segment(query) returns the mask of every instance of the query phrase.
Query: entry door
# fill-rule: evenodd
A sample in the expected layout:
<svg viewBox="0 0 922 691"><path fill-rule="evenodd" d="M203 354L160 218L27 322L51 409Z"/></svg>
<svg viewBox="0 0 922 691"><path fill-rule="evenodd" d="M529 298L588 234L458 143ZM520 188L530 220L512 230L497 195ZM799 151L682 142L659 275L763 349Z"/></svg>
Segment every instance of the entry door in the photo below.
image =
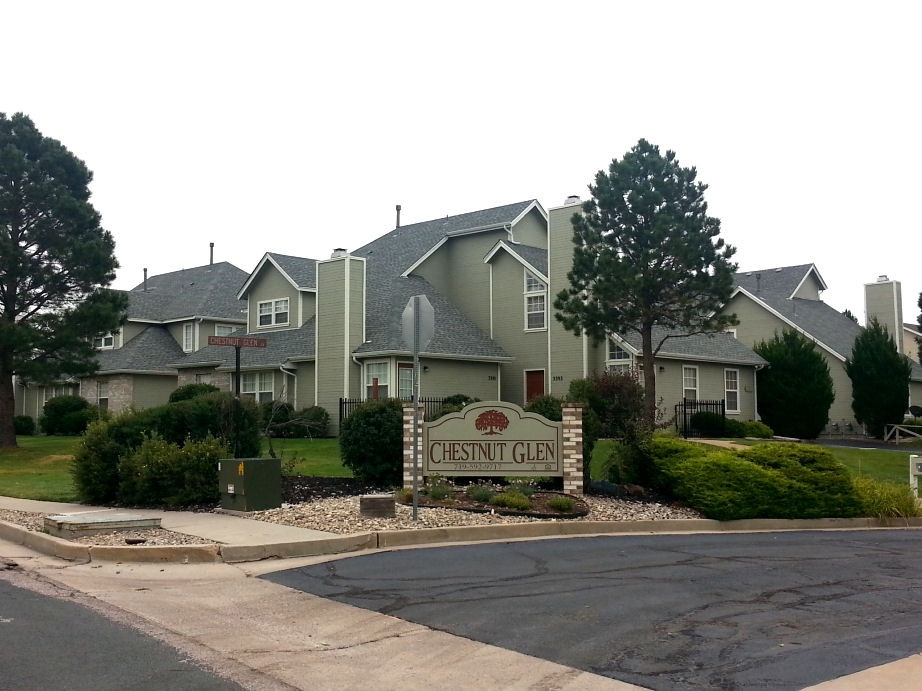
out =
<svg viewBox="0 0 922 691"><path fill-rule="evenodd" d="M526 402L530 401L537 396L542 396L545 392L545 375L544 370L532 370L525 372L526 382Z"/></svg>

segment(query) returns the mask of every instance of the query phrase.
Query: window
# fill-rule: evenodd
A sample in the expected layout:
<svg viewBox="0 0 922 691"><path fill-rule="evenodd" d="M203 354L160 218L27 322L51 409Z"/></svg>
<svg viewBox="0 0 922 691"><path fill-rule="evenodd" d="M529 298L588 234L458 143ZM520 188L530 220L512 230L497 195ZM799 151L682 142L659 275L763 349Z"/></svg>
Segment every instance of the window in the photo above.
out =
<svg viewBox="0 0 922 691"><path fill-rule="evenodd" d="M270 402L274 399L274 381L273 372L248 372L241 375L241 396L254 400L259 403Z"/></svg>
<svg viewBox="0 0 922 691"><path fill-rule="evenodd" d="M114 348L114 333L107 333L95 337L93 343L94 348L101 349L110 349Z"/></svg>
<svg viewBox="0 0 922 691"><path fill-rule="evenodd" d="M108 392L108 382L104 381L97 381L97 405L102 410L108 410L109 395Z"/></svg>
<svg viewBox="0 0 922 691"><path fill-rule="evenodd" d="M215 336L227 336L234 332L238 328L233 325L221 324L215 324Z"/></svg>
<svg viewBox="0 0 922 691"><path fill-rule="evenodd" d="M525 270L525 284L524 288L525 306L525 330L540 330L546 328L546 285L539 279L529 272Z"/></svg>
<svg viewBox="0 0 922 691"><path fill-rule="evenodd" d="M413 392L413 365L410 363L398 363L398 396L404 400L412 400Z"/></svg>
<svg viewBox="0 0 922 691"><path fill-rule="evenodd" d="M289 302L288 298L282 298L258 303L258 327L285 325L289 324Z"/></svg>
<svg viewBox="0 0 922 691"><path fill-rule="evenodd" d="M191 322L183 325L183 350L186 352L190 352L194 350L194 326Z"/></svg>
<svg viewBox="0 0 922 691"><path fill-rule="evenodd" d="M633 365L633 361L631 355L621 347L618 343L610 340L608 350L608 361L606 364L608 370L612 372L619 373L629 372Z"/></svg>
<svg viewBox="0 0 922 691"><path fill-rule="evenodd" d="M683 366L682 372L683 374L683 397L690 400L697 400L698 396L698 368L694 366Z"/></svg>
<svg viewBox="0 0 922 691"><path fill-rule="evenodd" d="M365 374L366 400L380 400L388 397L389 369L387 362L374 362L365 364Z"/></svg>
<svg viewBox="0 0 922 691"><path fill-rule="evenodd" d="M195 384L206 384L211 385L213 380L212 373L204 373L200 374L195 374Z"/></svg>
<svg viewBox="0 0 922 691"><path fill-rule="evenodd" d="M724 369L725 379L725 408L727 412L739 412L739 371L735 369Z"/></svg>

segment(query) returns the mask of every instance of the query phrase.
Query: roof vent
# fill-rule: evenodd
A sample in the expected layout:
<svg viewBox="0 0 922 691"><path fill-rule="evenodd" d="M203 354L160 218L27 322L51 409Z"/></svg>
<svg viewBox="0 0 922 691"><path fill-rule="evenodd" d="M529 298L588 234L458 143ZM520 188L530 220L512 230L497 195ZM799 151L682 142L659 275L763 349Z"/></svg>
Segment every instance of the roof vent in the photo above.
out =
<svg viewBox="0 0 922 691"><path fill-rule="evenodd" d="M335 248L331 254L331 258L338 258L347 256L348 254L347 250L343 248Z"/></svg>
<svg viewBox="0 0 922 691"><path fill-rule="evenodd" d="M877 279L877 282L885 282L889 280L888 276L886 275L879 275Z"/></svg>
<svg viewBox="0 0 922 691"><path fill-rule="evenodd" d="M565 201L565 205L577 204L581 203L581 198L577 195L569 195Z"/></svg>

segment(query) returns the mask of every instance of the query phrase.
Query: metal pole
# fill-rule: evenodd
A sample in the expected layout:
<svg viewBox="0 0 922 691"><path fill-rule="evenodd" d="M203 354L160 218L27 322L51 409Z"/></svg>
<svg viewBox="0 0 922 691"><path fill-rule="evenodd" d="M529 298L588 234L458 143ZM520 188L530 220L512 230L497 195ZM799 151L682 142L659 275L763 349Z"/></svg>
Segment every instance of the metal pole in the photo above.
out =
<svg viewBox="0 0 922 691"><path fill-rule="evenodd" d="M419 378L418 374L419 362L420 319L419 310L419 296L413 296L413 374L412 378L413 430L413 503L412 520L418 520L418 480L419 458Z"/></svg>

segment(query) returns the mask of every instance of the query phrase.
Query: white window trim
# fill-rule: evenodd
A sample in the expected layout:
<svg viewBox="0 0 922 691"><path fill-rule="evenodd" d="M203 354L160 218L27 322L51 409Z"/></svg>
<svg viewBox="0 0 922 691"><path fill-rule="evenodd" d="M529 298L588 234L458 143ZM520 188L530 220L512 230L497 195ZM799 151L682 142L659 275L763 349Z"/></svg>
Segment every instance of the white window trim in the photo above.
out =
<svg viewBox="0 0 922 691"><path fill-rule="evenodd" d="M182 347L185 352L193 352L195 349L195 325L192 323L185 323L183 326L183 340Z"/></svg>
<svg viewBox="0 0 922 691"><path fill-rule="evenodd" d="M524 321L524 332L547 331L547 285L539 278L526 269L523 269L523 299ZM543 308L540 313L542 316L542 325L539 327L529 327L529 316L535 314L539 314L538 310L533 311L529 310L529 298L537 298L539 296L543 302ZM535 283L540 284L541 289L529 288L529 277Z"/></svg>
<svg viewBox="0 0 922 691"><path fill-rule="evenodd" d="M372 400L370 393L373 386L373 377L371 377L371 366L378 365L385 365L385 381L381 381L380 375L379 378L378 386L387 388L387 392L384 398L391 397L392 393L390 383L392 376L392 369L391 362L387 360L373 360L364 363L363 372L363 400Z"/></svg>
<svg viewBox="0 0 922 691"><path fill-rule="evenodd" d="M289 326L291 318L291 300L287 297L284 297L267 300L257 301L257 320L256 324L257 328L271 328L281 326ZM261 324L261 317L263 316L261 308L265 305L269 305L271 310L266 313L270 316L271 320L270 324ZM281 313L287 314L284 322L277 320L277 315ZM284 302L287 307L283 310L279 309L280 304Z"/></svg>
<svg viewBox="0 0 922 691"><path fill-rule="evenodd" d="M728 399L727 393L730 391L734 391L736 395L736 408L731 408L727 402L725 410L728 413L737 413L741 412L740 399L740 370L735 368L724 368L724 387L725 393L724 398L726 403ZM727 386L727 374L730 372L735 372L736 376L736 389L729 389Z"/></svg>
<svg viewBox="0 0 922 691"><path fill-rule="evenodd" d="M219 336L226 336L235 331L240 327L230 324L215 324L214 331L215 331L214 335Z"/></svg>
<svg viewBox="0 0 922 691"><path fill-rule="evenodd" d="M690 398L686 395L686 391L691 390L692 387L686 387L686 370L693 370L695 378L695 385L694 389L695 393L695 400L700 400L700 374L698 366L688 365L682 365L682 392L683 398Z"/></svg>
<svg viewBox="0 0 922 691"><path fill-rule="evenodd" d="M257 403L260 402L261 394L267 393L271 394L269 400L275 400L274 387L274 371L264 371L241 372L241 396L252 396ZM268 382L268 388L265 388L266 379Z"/></svg>
<svg viewBox="0 0 922 691"><path fill-rule="evenodd" d="M106 332L95 337L93 341L94 348L98 350L107 350L115 348L116 336L116 332ZM96 346L97 339L100 340L101 344ZM107 339L111 343L106 344Z"/></svg>

